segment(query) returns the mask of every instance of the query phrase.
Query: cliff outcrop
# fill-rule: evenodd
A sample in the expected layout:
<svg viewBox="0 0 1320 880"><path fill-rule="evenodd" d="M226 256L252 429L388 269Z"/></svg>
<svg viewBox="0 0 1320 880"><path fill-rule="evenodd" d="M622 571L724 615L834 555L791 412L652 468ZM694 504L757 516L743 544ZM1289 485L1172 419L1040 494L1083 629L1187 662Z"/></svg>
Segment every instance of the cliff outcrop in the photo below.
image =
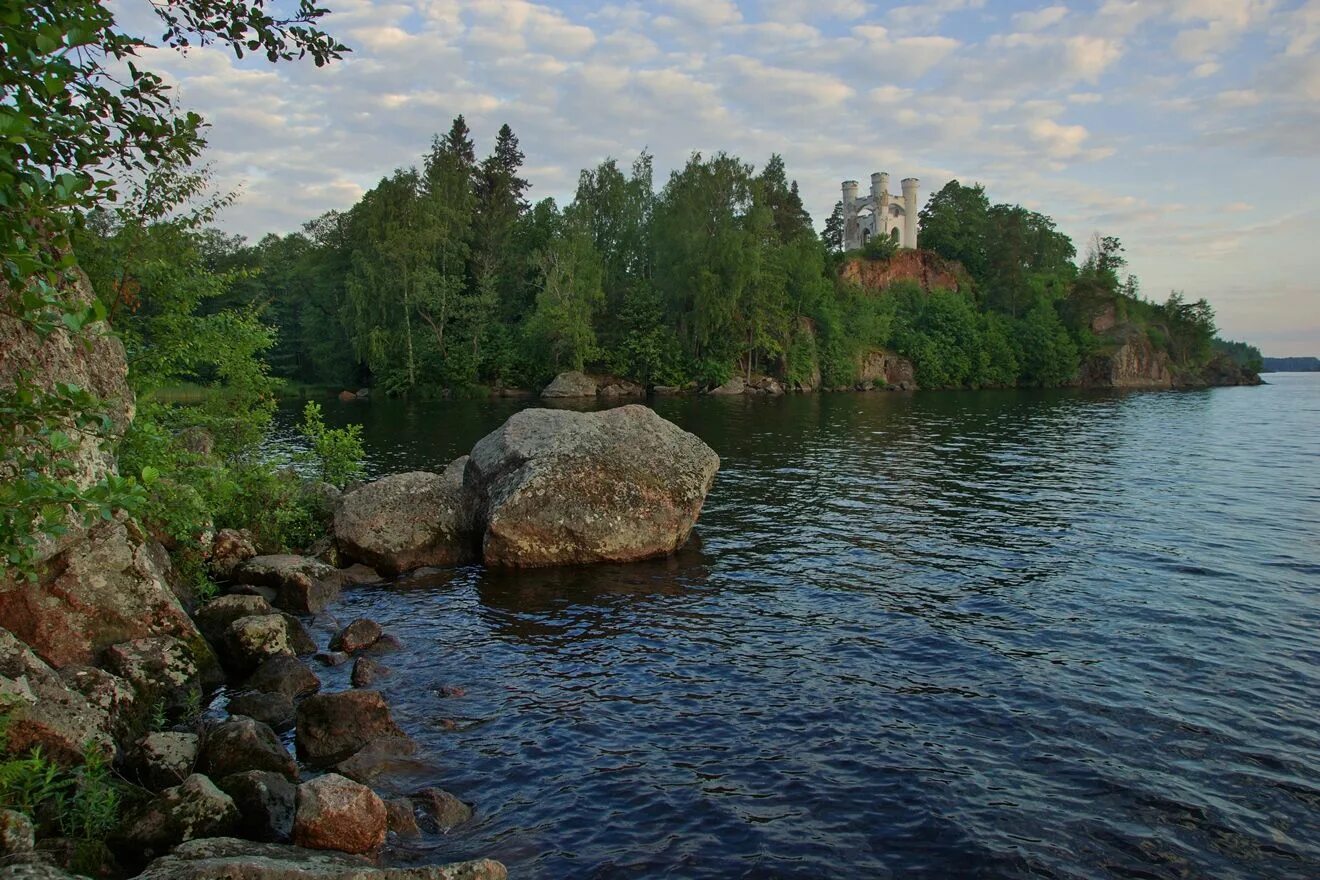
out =
<svg viewBox="0 0 1320 880"><path fill-rule="evenodd" d="M1145 333L1131 332L1083 362L1079 378L1081 386L1091 388L1174 388L1174 376L1168 353L1155 348Z"/></svg>
<svg viewBox="0 0 1320 880"><path fill-rule="evenodd" d="M840 269L840 277L843 281L859 285L866 290L879 293L900 282L914 281L926 292L936 289L959 291L968 289L969 281L961 265L929 251L902 249L886 260L852 259L844 263Z"/></svg>

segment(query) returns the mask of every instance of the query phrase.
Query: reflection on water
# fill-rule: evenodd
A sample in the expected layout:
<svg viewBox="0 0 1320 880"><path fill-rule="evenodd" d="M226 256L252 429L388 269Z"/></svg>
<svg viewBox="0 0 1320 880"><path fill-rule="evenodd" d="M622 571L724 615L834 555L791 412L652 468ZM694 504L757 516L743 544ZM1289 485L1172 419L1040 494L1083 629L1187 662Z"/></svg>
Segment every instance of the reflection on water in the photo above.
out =
<svg viewBox="0 0 1320 880"><path fill-rule="evenodd" d="M1281 375L1268 388L1118 395L1048 392L816 395L778 399L663 399L656 410L706 440L724 460L693 545L671 559L626 566L510 573L471 568L428 572L347 596L332 611L342 619L369 614L407 642L382 690L438 763L439 783L478 805L474 823L396 854L404 862L488 855L504 860L518 877L1320 877L1320 591L1320 380ZM440 468L525 403L492 401L415 404L328 405L330 419L364 421L373 472Z"/></svg>

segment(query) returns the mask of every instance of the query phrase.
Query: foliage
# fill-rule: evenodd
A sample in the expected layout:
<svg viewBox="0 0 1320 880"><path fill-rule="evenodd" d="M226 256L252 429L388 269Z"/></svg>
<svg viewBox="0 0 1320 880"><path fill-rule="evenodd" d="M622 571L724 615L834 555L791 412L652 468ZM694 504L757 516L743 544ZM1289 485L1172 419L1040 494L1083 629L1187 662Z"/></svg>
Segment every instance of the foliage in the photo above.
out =
<svg viewBox="0 0 1320 880"><path fill-rule="evenodd" d="M862 254L866 259L874 261L886 261L892 258L898 251L898 244L892 237L884 235L874 235L867 240L862 249Z"/></svg>
<svg viewBox="0 0 1320 880"><path fill-rule="evenodd" d="M363 464L365 453L361 438L362 425L355 424L342 428L328 428L324 423L321 406L317 403L308 401L304 407L301 431L312 446L307 458L315 465L318 479L341 489L364 473Z"/></svg>

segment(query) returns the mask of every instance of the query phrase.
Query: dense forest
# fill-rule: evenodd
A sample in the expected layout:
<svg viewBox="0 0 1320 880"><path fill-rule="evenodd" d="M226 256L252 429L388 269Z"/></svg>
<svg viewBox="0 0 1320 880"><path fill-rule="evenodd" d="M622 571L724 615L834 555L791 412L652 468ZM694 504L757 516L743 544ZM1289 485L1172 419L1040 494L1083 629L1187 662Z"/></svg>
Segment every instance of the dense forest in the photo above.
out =
<svg viewBox="0 0 1320 880"><path fill-rule="evenodd" d="M761 170L733 155L693 156L658 189L646 152L627 169L612 159L582 173L571 204L530 200L519 141L507 124L498 131L490 154L481 159L462 115L413 168L395 170L348 210L328 212L289 236L267 235L255 244L199 226L197 210L180 220L119 214L94 217L78 239L79 254L97 289L146 353L174 348L155 316L160 302L180 286L206 289L197 312L257 322L272 331L264 356L275 376L315 385L370 386L389 394L479 393L490 388L537 388L560 370L588 369L651 385L718 384L736 374L769 373L797 385L852 386L864 351L886 348L912 360L922 387L1049 386L1073 382L1084 359L1104 347L1089 328L1095 310L1114 302L1124 322L1145 328L1176 365L1193 372L1211 357L1215 328L1210 305L1175 294L1158 305L1141 299L1117 238L1096 236L1079 264L1074 244L1048 217L1013 204L992 204L982 186L950 182L920 211L922 248L962 265L967 279L958 293L899 282L882 295L838 280L845 259L889 260L892 243L875 239L864 254L841 254L841 205L818 235L781 157L772 155ZM175 177L160 187L176 193L184 183Z"/></svg>

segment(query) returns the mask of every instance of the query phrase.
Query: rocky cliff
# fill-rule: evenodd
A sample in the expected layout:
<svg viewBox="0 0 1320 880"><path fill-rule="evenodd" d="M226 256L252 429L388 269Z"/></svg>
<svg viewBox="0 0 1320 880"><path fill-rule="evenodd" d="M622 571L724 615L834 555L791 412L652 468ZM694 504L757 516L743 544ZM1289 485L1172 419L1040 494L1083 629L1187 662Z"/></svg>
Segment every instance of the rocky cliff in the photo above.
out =
<svg viewBox="0 0 1320 880"><path fill-rule="evenodd" d="M903 249L897 252L888 260L851 259L844 263L840 270L841 280L859 285L869 291L880 292L902 281L914 281L926 292L937 288L958 291L969 288L966 273L959 264L927 251Z"/></svg>

